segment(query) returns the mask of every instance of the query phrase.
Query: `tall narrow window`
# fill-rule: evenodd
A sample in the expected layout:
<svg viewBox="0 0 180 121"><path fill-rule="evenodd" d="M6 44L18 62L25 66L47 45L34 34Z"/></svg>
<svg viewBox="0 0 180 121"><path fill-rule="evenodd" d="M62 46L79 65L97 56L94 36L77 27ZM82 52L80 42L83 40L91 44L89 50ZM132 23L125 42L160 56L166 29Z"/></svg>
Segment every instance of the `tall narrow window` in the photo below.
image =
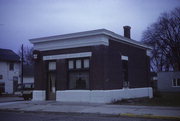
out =
<svg viewBox="0 0 180 121"><path fill-rule="evenodd" d="M49 68L48 66L49 70L50 71L56 70L56 62L49 62Z"/></svg>
<svg viewBox="0 0 180 121"><path fill-rule="evenodd" d="M5 92L5 83L1 82L0 83L0 92L3 93Z"/></svg>
<svg viewBox="0 0 180 121"><path fill-rule="evenodd" d="M129 87L128 74L128 57L126 56L122 56L122 69L123 83L123 87L125 87L125 88Z"/></svg>
<svg viewBox="0 0 180 121"><path fill-rule="evenodd" d="M81 62L80 58L79 60L76 60L76 69L80 69L82 65Z"/></svg>
<svg viewBox="0 0 180 121"><path fill-rule="evenodd" d="M68 63L68 69L74 69L74 61L73 60L69 60Z"/></svg>
<svg viewBox="0 0 180 121"><path fill-rule="evenodd" d="M85 59L83 60L84 68L89 68L89 59Z"/></svg>
<svg viewBox="0 0 180 121"><path fill-rule="evenodd" d="M0 75L0 79L3 79L3 75Z"/></svg>
<svg viewBox="0 0 180 121"><path fill-rule="evenodd" d="M177 81L177 86L180 86L180 78L178 78Z"/></svg>
<svg viewBox="0 0 180 121"><path fill-rule="evenodd" d="M10 63L9 66L9 70L14 70L14 63Z"/></svg>
<svg viewBox="0 0 180 121"><path fill-rule="evenodd" d="M175 77L172 81L172 86L175 87L180 87L180 78L176 78L175 80Z"/></svg>
<svg viewBox="0 0 180 121"><path fill-rule="evenodd" d="M123 80L127 82L128 80L128 61L127 60L123 60L122 62L123 68L123 78L124 76Z"/></svg>

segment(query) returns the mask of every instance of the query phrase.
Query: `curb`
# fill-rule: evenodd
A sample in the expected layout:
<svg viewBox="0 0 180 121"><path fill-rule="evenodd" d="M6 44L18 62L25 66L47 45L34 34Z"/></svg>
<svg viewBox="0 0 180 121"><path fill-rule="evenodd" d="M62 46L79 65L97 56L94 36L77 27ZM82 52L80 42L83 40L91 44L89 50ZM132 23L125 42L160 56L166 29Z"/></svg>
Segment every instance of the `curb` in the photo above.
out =
<svg viewBox="0 0 180 121"><path fill-rule="evenodd" d="M157 115L147 114L137 115L139 114L126 113L122 113L124 114L120 114L119 116L128 117L132 117L145 118L159 119L175 119L173 120L177 119L175 120L180 120L180 117L170 116L163 116Z"/></svg>

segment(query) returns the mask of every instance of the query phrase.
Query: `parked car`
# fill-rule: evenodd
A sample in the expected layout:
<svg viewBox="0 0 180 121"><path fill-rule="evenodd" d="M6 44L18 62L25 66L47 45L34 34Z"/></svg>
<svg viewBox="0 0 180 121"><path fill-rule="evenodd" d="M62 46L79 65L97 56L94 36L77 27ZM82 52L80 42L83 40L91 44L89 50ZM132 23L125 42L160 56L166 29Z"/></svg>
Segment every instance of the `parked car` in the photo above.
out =
<svg viewBox="0 0 180 121"><path fill-rule="evenodd" d="M32 83L24 83L23 85L19 84L17 88L17 92L16 90L15 95L16 95L20 96L24 98L24 100L27 100L32 99L32 93L34 88L34 84Z"/></svg>

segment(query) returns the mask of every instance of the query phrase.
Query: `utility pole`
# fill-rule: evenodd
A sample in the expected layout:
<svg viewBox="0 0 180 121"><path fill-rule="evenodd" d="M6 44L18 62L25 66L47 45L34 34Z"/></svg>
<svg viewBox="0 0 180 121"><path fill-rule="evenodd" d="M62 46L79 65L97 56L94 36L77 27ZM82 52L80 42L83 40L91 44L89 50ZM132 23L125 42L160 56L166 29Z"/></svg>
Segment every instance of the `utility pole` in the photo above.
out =
<svg viewBox="0 0 180 121"><path fill-rule="evenodd" d="M21 88L23 91L23 64L24 60L23 49L23 45L22 43L21 49L22 53L21 54Z"/></svg>

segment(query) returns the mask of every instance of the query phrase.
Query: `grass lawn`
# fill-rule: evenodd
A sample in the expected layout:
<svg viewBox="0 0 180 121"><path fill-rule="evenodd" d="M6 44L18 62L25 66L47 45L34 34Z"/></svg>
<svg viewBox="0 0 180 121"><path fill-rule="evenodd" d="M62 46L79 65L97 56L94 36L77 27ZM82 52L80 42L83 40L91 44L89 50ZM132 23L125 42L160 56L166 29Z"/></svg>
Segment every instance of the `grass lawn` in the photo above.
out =
<svg viewBox="0 0 180 121"><path fill-rule="evenodd" d="M113 102L113 104L128 105L138 105L153 106L169 106L180 107L180 93L158 93L158 94L156 93L154 97L151 99L147 98L143 98L129 99L124 99L120 101Z"/></svg>

